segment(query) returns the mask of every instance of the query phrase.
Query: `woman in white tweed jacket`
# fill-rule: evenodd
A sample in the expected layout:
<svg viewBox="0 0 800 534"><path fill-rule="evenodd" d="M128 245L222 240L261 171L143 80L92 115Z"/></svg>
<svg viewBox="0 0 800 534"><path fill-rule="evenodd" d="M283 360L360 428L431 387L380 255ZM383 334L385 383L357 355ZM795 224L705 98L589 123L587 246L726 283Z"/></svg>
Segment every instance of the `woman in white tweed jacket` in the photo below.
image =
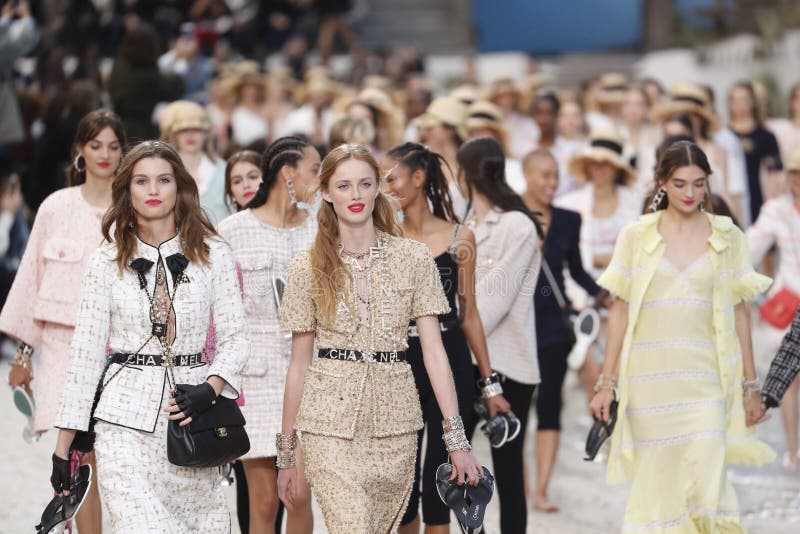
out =
<svg viewBox="0 0 800 534"><path fill-rule="evenodd" d="M95 444L101 494L110 514L112 532L230 532L230 518L215 468L180 468L167 461L166 438L168 419L190 423L191 417L211 407L217 395L237 398L240 372L248 357L243 308L233 255L200 209L197 187L172 147L162 142L145 142L132 149L124 159L112 187L112 204L102 224L106 243L90 257L82 291L71 350L71 360L56 425L60 429L54 454L52 483L57 494L68 488L69 465L66 461L76 430L88 430L92 405L100 378L105 385L94 413L96 437ZM200 360L212 312L216 328L217 350L212 366ZM180 385L176 403L169 385L173 381Z"/></svg>
<svg viewBox="0 0 800 534"><path fill-rule="evenodd" d="M477 253L475 274L477 303L485 334L492 370L500 375L504 396L521 423L520 438L508 442L500 448L492 450L493 465L500 499L502 533L524 532L527 516L523 478L523 438L535 385L540 382L535 334L534 295L541 259L539 240L541 233L533 215L518 195L505 182L504 153L498 142L488 137L481 137L466 142L457 152L459 186L470 206L465 220L475 234ZM481 378L476 366L475 378Z"/></svg>

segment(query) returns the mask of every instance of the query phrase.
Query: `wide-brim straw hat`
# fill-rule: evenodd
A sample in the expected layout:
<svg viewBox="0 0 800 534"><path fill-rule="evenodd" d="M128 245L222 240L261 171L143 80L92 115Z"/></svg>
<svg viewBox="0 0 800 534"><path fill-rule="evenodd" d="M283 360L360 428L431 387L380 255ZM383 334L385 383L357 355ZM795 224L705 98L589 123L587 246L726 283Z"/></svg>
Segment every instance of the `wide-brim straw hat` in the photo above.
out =
<svg viewBox="0 0 800 534"><path fill-rule="evenodd" d="M255 85L261 90L263 94L266 94L267 88L269 81L269 77L265 74L256 71L254 72L242 72L231 78L230 82L226 85L226 90L230 91L230 95L237 98L242 88L247 85Z"/></svg>
<svg viewBox="0 0 800 534"><path fill-rule="evenodd" d="M787 172L794 171L800 171L800 148L796 148L790 153L788 157L785 165L785 169Z"/></svg>
<svg viewBox="0 0 800 534"><path fill-rule="evenodd" d="M453 127L461 139L467 139L468 135L465 127L465 123L467 115L467 108L463 103L456 99L449 97L438 97L432 101L424 113L413 121L418 128L422 130L441 124Z"/></svg>
<svg viewBox="0 0 800 534"><path fill-rule="evenodd" d="M524 77L518 84L521 96L521 101L519 105L520 111L524 113L529 113L534 96L542 90L547 89L552 87L555 81L553 77L544 73L533 73Z"/></svg>
<svg viewBox="0 0 800 534"><path fill-rule="evenodd" d="M604 73L599 80L600 88L597 94L597 100L602 104L615 104L622 103L629 88L629 83L627 78L623 73Z"/></svg>
<svg viewBox="0 0 800 534"><path fill-rule="evenodd" d="M178 100L167 105L162 111L159 118L159 126L161 138L165 140L174 134L184 130L195 129L206 131L210 130L211 126L210 120L208 114L204 108L195 102L186 100Z"/></svg>
<svg viewBox="0 0 800 534"><path fill-rule="evenodd" d="M462 84L452 89L448 96L456 99L462 102L463 104L468 106L477 101L480 100L480 91L478 87L472 84Z"/></svg>
<svg viewBox="0 0 800 534"><path fill-rule="evenodd" d="M494 131L504 149L507 148L507 140L508 134L504 124L502 110L497 106L491 102L484 100L478 100L467 108L467 116L465 122L465 128L468 134L477 129L488 128Z"/></svg>
<svg viewBox="0 0 800 534"><path fill-rule="evenodd" d="M492 101L499 96L505 94L512 94L516 100L521 96L520 89L517 84L513 79L506 77L501 77L493 80L490 85L486 93L485 98L487 100Z"/></svg>
<svg viewBox="0 0 800 534"><path fill-rule="evenodd" d="M693 114L699 117L713 128L717 126L717 119L711 108L707 92L699 85L688 82L679 82L673 86L670 96L670 101L659 104L654 107L651 113L651 119L655 122L662 122L666 120L671 116L678 113L689 114Z"/></svg>
<svg viewBox="0 0 800 534"><path fill-rule="evenodd" d="M568 172L578 183L585 183L588 178L586 174L586 164L590 162L609 163L615 167L622 174L624 185L629 185L636 181L636 170L625 162L622 156L624 144L622 139L614 132L607 130L599 130L591 133L589 145L576 155L571 158L568 165Z"/></svg>

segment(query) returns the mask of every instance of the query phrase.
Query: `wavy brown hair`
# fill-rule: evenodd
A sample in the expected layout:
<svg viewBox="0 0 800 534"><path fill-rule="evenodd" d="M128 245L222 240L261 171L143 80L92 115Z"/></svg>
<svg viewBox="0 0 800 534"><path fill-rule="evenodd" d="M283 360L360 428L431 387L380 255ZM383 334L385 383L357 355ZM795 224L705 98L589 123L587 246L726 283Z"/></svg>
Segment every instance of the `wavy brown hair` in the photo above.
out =
<svg viewBox="0 0 800 534"><path fill-rule="evenodd" d="M97 109L85 115L78 124L72 148L72 161L83 162L83 170L79 171L72 162L67 168L67 186L82 185L86 180L85 162L79 154L79 150L102 132L106 127L111 128L119 142L123 156L127 141L125 131L120 117L112 111L105 109Z"/></svg>
<svg viewBox="0 0 800 534"><path fill-rule="evenodd" d="M318 212L318 231L310 253L312 272L312 292L316 306L325 322L330 323L334 321L338 296L347 284L344 265L339 254L339 231L338 218L331 202L323 201ZM321 191L326 191L331 177L342 163L350 159L356 159L367 163L373 170L379 191L372 214L372 218L376 229L394 236L402 236L402 230L395 217L399 207L397 202L381 191L381 177L378 163L368 149L362 145L344 144L333 149L322 162L320 170L319 187Z"/></svg>
<svg viewBox="0 0 800 534"><path fill-rule="evenodd" d="M196 183L183 164L180 157L172 146L162 141L145 141L135 146L125 155L112 184L112 205L104 216L101 229L104 239L110 243L116 243L117 249L116 261L121 272L128 264L137 249L137 215L132 206L130 187L135 165L144 158L157 158L166 160L172 167L177 186L177 198L174 210L175 223L182 243L182 251L190 262L208 264L210 251L206 239L219 235L200 206L199 195Z"/></svg>

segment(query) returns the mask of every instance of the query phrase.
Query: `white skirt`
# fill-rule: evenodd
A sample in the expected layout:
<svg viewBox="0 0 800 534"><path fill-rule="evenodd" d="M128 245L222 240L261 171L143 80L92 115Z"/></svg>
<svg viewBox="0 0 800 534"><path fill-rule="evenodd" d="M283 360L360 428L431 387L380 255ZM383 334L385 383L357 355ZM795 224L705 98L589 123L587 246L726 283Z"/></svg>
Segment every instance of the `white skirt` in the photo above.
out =
<svg viewBox="0 0 800 534"><path fill-rule="evenodd" d="M95 428L97 436L95 444L99 489L110 516L112 533L156 533L185 534L201 532L230 533L231 522L217 468L183 468L169 463L166 452L167 417L160 415L153 434L98 421Z"/></svg>

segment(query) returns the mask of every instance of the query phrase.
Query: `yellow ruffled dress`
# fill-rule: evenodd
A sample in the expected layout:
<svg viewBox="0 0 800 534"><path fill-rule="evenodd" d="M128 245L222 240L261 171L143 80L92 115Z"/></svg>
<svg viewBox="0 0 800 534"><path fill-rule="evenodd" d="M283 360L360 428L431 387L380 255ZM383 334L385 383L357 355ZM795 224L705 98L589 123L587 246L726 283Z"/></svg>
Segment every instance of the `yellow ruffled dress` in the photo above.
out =
<svg viewBox="0 0 800 534"><path fill-rule="evenodd" d="M740 350L733 320L733 305L766 289L770 279L752 272L741 232L726 218L709 215L712 228L708 251L686 268L679 270L663 256L664 244L657 230L659 213L647 215L621 232L611 264L598 283L629 303L629 322L621 356L619 420L612 439L608 471L609 481L633 480L621 531L671 534L743 532L739 522L737 498L725 472L727 462L759 464L773 459L772 451L753 437L751 429L745 429L740 383L743 375Z"/></svg>

